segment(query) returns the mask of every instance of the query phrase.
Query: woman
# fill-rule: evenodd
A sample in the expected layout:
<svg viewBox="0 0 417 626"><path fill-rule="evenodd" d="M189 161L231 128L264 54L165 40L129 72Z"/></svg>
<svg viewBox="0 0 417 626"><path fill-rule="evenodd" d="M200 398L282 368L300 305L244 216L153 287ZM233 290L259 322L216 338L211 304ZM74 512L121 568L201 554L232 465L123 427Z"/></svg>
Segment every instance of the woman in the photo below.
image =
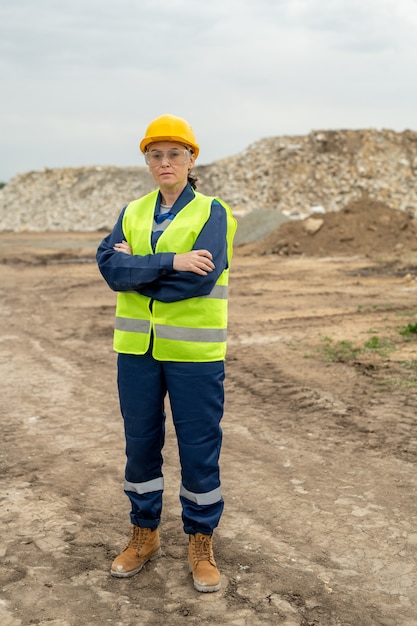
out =
<svg viewBox="0 0 417 626"><path fill-rule="evenodd" d="M224 394L223 390L227 319L227 286L236 222L229 207L217 198L210 198L195 191L195 178L191 172L199 152L193 129L184 119L164 114L150 123L139 148L159 189L125 206L112 232L103 240L97 251L98 266L108 285L118 292L113 346L118 354L118 390L125 431L127 457L124 488L131 504L131 537L126 549L112 562L111 575L118 577L129 577L140 571L145 563L160 555L159 525L161 516L163 487L162 457L165 429L164 399L168 393L178 442L181 470L180 498L184 531L189 535L188 561L195 588L203 593L220 589L220 575L213 555L212 536L223 511L219 469L219 459L222 437L220 422L223 414Z"/></svg>

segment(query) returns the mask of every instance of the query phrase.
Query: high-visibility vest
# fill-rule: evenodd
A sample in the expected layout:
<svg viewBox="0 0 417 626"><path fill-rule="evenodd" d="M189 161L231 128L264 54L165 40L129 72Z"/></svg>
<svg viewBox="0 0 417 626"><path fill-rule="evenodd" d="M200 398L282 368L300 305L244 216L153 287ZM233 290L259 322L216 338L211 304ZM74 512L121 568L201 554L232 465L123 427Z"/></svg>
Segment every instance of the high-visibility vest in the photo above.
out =
<svg viewBox="0 0 417 626"><path fill-rule="evenodd" d="M130 354L145 354L149 348L151 335L153 339L152 353L155 359L165 361L191 362L213 361L224 360L226 352L227 315L227 296L229 271L232 255L232 245L236 227L236 221L229 206L219 199L215 198L225 209L227 217L228 268L223 271L212 290L207 296L190 298L175 302L165 303L134 292L119 292L117 298L114 344L115 351ZM155 253L165 252L184 253L192 249L197 238L210 215L213 198L195 192L195 198L178 213L168 227L160 236L157 242ZM154 253L150 244L157 190L131 203L126 208L123 219L123 232L134 254L145 255Z"/></svg>

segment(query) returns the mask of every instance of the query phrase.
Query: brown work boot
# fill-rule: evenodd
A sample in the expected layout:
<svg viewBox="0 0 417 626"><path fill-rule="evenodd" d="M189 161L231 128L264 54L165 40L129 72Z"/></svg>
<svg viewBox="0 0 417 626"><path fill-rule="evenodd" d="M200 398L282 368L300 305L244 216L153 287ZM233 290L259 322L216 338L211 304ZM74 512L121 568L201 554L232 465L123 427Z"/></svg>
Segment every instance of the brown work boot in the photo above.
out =
<svg viewBox="0 0 417 626"><path fill-rule="evenodd" d="M217 568L213 553L212 542L212 536L197 533L194 535L189 535L189 541L188 558L190 570L193 576L194 586L199 592L214 592L219 590L221 585L220 578L220 574Z"/></svg>
<svg viewBox="0 0 417 626"><path fill-rule="evenodd" d="M128 544L121 554L116 557L112 564L110 572L112 576L124 578L132 576L141 570L145 563L161 556L160 541L158 529L152 530L148 528L144 528L133 525L131 533L131 537Z"/></svg>

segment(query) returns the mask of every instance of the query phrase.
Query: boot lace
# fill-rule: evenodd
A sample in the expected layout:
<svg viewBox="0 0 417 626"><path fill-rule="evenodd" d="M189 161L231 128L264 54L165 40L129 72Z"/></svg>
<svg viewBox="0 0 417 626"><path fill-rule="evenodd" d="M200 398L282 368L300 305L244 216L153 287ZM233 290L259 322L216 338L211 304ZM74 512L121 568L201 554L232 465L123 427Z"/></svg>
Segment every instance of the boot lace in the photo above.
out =
<svg viewBox="0 0 417 626"><path fill-rule="evenodd" d="M194 544L195 548L195 552L194 557L196 562L207 561L214 564L214 559L212 549L211 537L209 536L200 535L199 537L195 536L195 540Z"/></svg>
<svg viewBox="0 0 417 626"><path fill-rule="evenodd" d="M142 546L143 546L147 539L151 529L147 528L137 527L139 526L133 526L132 531L132 535L126 548L132 548L139 552Z"/></svg>

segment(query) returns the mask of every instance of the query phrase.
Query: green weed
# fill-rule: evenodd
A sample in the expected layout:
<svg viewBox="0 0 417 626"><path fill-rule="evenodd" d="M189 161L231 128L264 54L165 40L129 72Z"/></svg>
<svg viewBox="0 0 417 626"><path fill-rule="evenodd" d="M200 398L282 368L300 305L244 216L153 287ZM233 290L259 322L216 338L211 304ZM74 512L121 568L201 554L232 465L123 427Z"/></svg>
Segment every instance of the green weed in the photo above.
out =
<svg viewBox="0 0 417 626"><path fill-rule="evenodd" d="M372 351L376 352L382 356L387 356L392 349L395 349L395 344L391 341L385 338L380 339L377 335L373 335L368 341L366 341L364 345L365 351Z"/></svg>
<svg viewBox="0 0 417 626"><path fill-rule="evenodd" d="M409 340L410 336L415 335L417 334L417 323L410 323L405 326L399 329L399 333L403 336Z"/></svg>
<svg viewBox="0 0 417 626"><path fill-rule="evenodd" d="M386 356L395 348L395 344L386 338L381 338L377 335L373 335L360 347L354 346L352 342L348 340L343 340L335 341L327 336L322 338L323 344L321 351L324 356L325 361L330 362L348 362L357 359L359 355L364 354L375 353L381 356Z"/></svg>
<svg viewBox="0 0 417 626"><path fill-rule="evenodd" d="M322 350L326 362L344 362L354 360L360 352L360 349L354 347L350 341L343 340L335 342L330 337L323 337L322 340L325 344Z"/></svg>

